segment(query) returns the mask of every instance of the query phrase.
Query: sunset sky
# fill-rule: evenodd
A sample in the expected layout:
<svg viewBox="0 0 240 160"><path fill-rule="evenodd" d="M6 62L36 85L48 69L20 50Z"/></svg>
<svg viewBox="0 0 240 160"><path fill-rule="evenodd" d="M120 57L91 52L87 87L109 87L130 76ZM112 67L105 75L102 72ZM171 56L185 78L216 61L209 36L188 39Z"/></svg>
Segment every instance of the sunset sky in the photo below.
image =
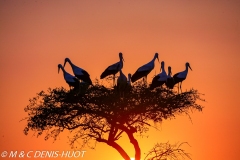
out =
<svg viewBox="0 0 240 160"><path fill-rule="evenodd" d="M4 151L57 150L61 151L66 150L71 151L67 138L68 134L62 134L54 144L52 139L45 141L44 136L36 137L32 131L27 137L22 133L27 121L19 121L28 115L23 111L30 99L36 95L39 91L62 86L69 88L63 78L63 74L57 72L57 65L64 62L64 58L69 57L74 64L88 71L92 80L99 77L106 67L118 61L118 53L123 52L124 61L123 74L134 73L138 67L152 60L155 52L159 52L159 61L165 61L166 66L171 66L173 74L185 70L185 63L189 62L192 68L182 86L183 91L193 88L206 95L201 98L207 99L202 112L195 112L191 113L192 122L184 115L163 122L158 131L152 128L148 133L149 137L142 138L136 134L142 153L142 160L145 156L144 153L151 149L155 143L168 141L173 144L177 142L188 142L192 147L185 146L186 151L192 154L192 160L222 160L229 159L234 160L239 158L240 138L240 109L239 105L240 77L240 0L221 0L217 1L209 0L196 1L185 0L179 1L175 0L127 1L111 1L103 0L99 1L75 0L66 1L62 0L0 0L0 104L1 108L0 115L0 154ZM85 160L122 160L120 154L112 148L104 144L98 143L94 151L86 147ZM134 151L127 138L123 137L119 143L134 158ZM155 73L159 73L160 65L156 60L154 69L147 78L150 82ZM72 74L71 68L68 64L65 69Z"/></svg>

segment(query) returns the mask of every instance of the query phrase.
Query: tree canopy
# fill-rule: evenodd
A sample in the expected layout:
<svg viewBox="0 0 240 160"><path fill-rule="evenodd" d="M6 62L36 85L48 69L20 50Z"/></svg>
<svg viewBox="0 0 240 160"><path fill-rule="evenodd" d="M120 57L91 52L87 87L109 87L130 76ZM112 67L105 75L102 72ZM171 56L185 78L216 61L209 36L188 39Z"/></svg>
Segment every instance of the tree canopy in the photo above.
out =
<svg viewBox="0 0 240 160"><path fill-rule="evenodd" d="M163 121L165 119L172 118L179 114L187 114L193 110L202 111L203 106L199 104L199 101L204 101L198 91L194 89L179 94L169 89L163 87L159 87L151 90L146 86L141 83L136 83L125 93L124 97L120 96L115 89L105 87L96 80L94 85L90 86L82 86L82 91L79 92L75 90L69 91L62 87L50 89L50 88L46 91L41 91L34 97L30 99L29 103L24 110L29 114L26 118L27 124L23 131L27 135L31 131L36 131L38 135L42 135L46 130L45 137L46 140L51 137L55 139L57 138L59 134L65 130L70 130L74 136L70 138L71 146L74 147L77 141L83 148L91 142L100 142L105 143L117 150L125 160L130 160L130 158L124 149L116 141L125 133L126 133L135 150L135 160L140 160L141 154L140 146L134 136L136 132L140 134L146 133L151 125L150 122L158 123Z"/></svg>

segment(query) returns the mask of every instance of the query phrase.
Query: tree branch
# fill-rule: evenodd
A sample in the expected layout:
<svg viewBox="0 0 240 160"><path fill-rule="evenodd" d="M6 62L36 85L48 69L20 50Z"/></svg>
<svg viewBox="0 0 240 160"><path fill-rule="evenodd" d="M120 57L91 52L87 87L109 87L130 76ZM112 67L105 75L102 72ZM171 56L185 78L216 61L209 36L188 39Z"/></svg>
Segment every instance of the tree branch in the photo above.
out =
<svg viewBox="0 0 240 160"><path fill-rule="evenodd" d="M120 145L113 141L109 141L104 139L97 138L96 140L99 142L102 142L108 144L110 146L111 146L117 150L121 155L124 159L125 160L130 160L130 157L128 155L123 149Z"/></svg>

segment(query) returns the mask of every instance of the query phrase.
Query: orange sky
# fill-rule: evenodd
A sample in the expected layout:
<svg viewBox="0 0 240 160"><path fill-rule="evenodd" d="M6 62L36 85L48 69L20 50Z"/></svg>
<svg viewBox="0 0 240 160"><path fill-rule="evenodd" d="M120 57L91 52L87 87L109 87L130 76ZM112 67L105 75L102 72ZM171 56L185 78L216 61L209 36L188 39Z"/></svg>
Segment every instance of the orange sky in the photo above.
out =
<svg viewBox="0 0 240 160"><path fill-rule="evenodd" d="M240 38L240 1L227 0L211 1L191 1L187 0L177 1L111 1L50 1L0 0L0 98L1 111L0 116L0 152L14 150L70 150L65 134L61 135L58 141L52 144L52 140L45 141L43 136L38 138L34 137L32 131L27 137L22 133L26 122L18 122L27 115L23 109L28 103L29 98L33 97L39 91L61 86L68 87L63 78L63 74L57 74L57 63L63 63L64 57L69 57L74 63L88 71L93 79L98 78L104 69L109 65L118 61L118 53L122 52L125 60L123 71L126 75L134 72L140 66L150 61L153 57L155 52L158 52L160 61L165 61L166 66L171 65L173 74L183 70L185 62L190 62L192 70L183 84L183 90L194 88L205 94L204 98L206 99L205 108L202 113L196 112L191 114L193 123L185 116L177 116L175 120L164 121L159 132L152 128L149 133L149 138L138 138L143 153L147 152L156 142L169 142L173 143L187 141L192 147L186 147L187 151L191 153L194 160L231 159L237 159L239 155L240 139L239 121L240 109L237 104L240 87L239 83ZM85 160L95 159L102 160L121 160L120 155L113 149L104 144L98 144L95 150L86 149ZM120 142L123 148L127 148L128 152L133 158L134 154L133 148L125 136ZM160 65L156 63L155 68L148 77L149 82L154 74L159 72ZM67 71L73 73L68 65Z"/></svg>

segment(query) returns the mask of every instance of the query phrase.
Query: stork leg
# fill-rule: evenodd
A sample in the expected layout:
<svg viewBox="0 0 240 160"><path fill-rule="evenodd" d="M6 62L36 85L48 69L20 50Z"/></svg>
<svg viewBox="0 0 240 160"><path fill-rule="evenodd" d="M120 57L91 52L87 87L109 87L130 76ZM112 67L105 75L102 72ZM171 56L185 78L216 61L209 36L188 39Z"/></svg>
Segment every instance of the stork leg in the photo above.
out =
<svg viewBox="0 0 240 160"><path fill-rule="evenodd" d="M147 77L146 75L145 82L147 88Z"/></svg>
<svg viewBox="0 0 240 160"><path fill-rule="evenodd" d="M113 88L115 85L115 73L113 76Z"/></svg>
<svg viewBox="0 0 240 160"><path fill-rule="evenodd" d="M180 86L181 93L182 93L182 89L181 85L182 87L182 82L179 83L181 83Z"/></svg>
<svg viewBox="0 0 240 160"><path fill-rule="evenodd" d="M144 84L147 88L147 76L144 76L143 79Z"/></svg>
<svg viewBox="0 0 240 160"><path fill-rule="evenodd" d="M179 82L178 84L178 95L179 93Z"/></svg>

